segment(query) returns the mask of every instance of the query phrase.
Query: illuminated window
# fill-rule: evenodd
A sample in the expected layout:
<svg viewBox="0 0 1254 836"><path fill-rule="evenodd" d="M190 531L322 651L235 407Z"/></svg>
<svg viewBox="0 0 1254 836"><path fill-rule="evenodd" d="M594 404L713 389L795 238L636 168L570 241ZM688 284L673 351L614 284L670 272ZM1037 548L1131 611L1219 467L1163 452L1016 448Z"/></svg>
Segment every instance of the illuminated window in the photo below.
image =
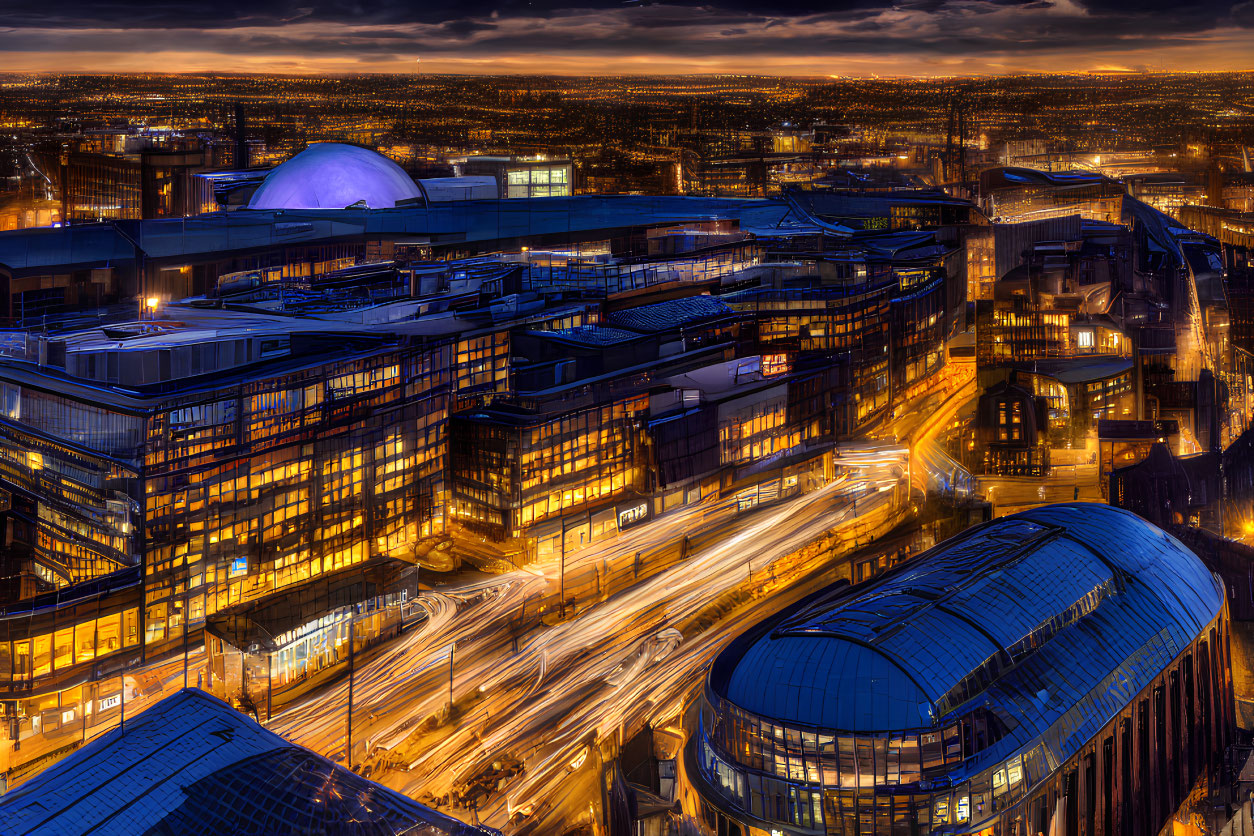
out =
<svg viewBox="0 0 1254 836"><path fill-rule="evenodd" d="M1018 440L1022 438L1021 424L1023 419L1021 402L1013 402L1002 401L997 404L997 440L1002 441Z"/></svg>

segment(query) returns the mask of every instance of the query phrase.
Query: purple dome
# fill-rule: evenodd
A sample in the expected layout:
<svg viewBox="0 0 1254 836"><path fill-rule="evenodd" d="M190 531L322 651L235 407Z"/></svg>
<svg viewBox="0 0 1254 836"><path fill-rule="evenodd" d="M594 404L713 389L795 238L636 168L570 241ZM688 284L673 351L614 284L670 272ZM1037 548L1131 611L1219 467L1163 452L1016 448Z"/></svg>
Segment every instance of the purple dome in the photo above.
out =
<svg viewBox="0 0 1254 836"><path fill-rule="evenodd" d="M273 170L253 195L248 205L252 209L343 209L361 201L371 208L392 208L399 201L422 197L420 191L412 178L393 161L374 151L355 146L336 143L312 144Z"/></svg>

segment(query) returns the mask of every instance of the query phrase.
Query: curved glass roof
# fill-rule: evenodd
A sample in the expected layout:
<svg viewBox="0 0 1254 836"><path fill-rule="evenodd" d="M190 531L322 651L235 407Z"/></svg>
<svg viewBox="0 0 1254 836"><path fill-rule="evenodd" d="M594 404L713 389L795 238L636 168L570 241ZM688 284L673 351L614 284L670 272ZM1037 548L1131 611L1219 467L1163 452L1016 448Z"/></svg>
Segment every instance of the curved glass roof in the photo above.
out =
<svg viewBox="0 0 1254 836"><path fill-rule="evenodd" d="M500 836L497 831L460 822L285 740L220 700L195 689L184 689L91 741L0 799L0 833L66 836L90 832L102 836L199 836L206 833L261 834L280 836L317 833L368 836Z"/></svg>
<svg viewBox="0 0 1254 836"><path fill-rule="evenodd" d="M369 208L392 208L400 201L422 197L419 188L412 178L395 162L372 150L339 143L318 143L311 145L274 169L250 199L249 209L343 209L363 200Z"/></svg>
<svg viewBox="0 0 1254 836"><path fill-rule="evenodd" d="M741 708L765 718L850 734L934 728L981 705L1004 719L1021 742L1063 727L1070 733L1092 721L1102 725L1199 635L1223 608L1223 589L1199 559L1176 539L1133 514L1106 505L1080 503L1046 506L979 526L935 548L867 586L834 590L758 627L727 648L710 671L710 690ZM1056 721L1078 710L1073 724Z"/></svg>

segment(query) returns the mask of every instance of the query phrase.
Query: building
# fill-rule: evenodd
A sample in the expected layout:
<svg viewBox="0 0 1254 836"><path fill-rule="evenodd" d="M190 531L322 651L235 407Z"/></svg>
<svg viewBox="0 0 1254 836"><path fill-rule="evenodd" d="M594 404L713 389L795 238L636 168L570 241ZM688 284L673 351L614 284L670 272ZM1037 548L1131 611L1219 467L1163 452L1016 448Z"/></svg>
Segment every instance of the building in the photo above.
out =
<svg viewBox="0 0 1254 836"><path fill-rule="evenodd" d="M1126 176L1121 179L1130 194L1156 209L1174 217L1179 217L1181 208L1190 204L1205 204L1207 200L1207 177L1176 172L1154 172Z"/></svg>
<svg viewBox="0 0 1254 836"><path fill-rule="evenodd" d="M1182 210L1205 232L1195 232L1142 200L1114 189L1115 183L1093 172L1031 172L1017 168L983 171L987 202L1023 200L1038 208L1003 213L1011 222L995 222L992 227L994 283L980 286L975 303L977 378L984 391L1004 382L1012 372L1050 405L1045 443L1054 451L1068 451L1053 462L1077 463L1074 451L1092 452L1096 421L1174 420L1178 424L1184 449L1210 449L1244 430L1252 386L1252 357L1244 346L1248 318L1240 291L1239 250L1205 233L1218 231L1231 212ZM1106 205L1108 210L1096 211L1090 200Z"/></svg>
<svg viewBox="0 0 1254 836"><path fill-rule="evenodd" d="M1098 833L1156 834L1201 777L1218 767L1235 730L1228 615L1223 587L1196 556L1176 540L1133 514L1103 505L1069 504L1043 507L975 527L861 587L831 587L742 634L717 657L710 671L686 756L686 771L700 798L700 815L711 835L758 836L762 834L1053 833L1069 836Z"/></svg>
<svg viewBox="0 0 1254 836"><path fill-rule="evenodd" d="M1035 394L1032 390L1019 384L1013 372L1011 378L986 390L979 396L975 420L976 443L982 455L980 470L986 474L1042 476L1049 468L1049 448L1045 442L1048 426L1048 400Z"/></svg>
<svg viewBox="0 0 1254 836"><path fill-rule="evenodd" d="M763 354L840 355L849 357L852 379L848 414L838 416L837 425L845 432L883 418L892 411L887 408L929 379L944 363L944 341L957 319L950 303L951 293L965 299L966 281L950 258L963 252L940 242L932 232L861 236L831 251L791 256L806 265L800 274L725 293L725 302L751 322L757 351Z"/></svg>
<svg viewBox="0 0 1254 836"><path fill-rule="evenodd" d="M654 517L702 502L721 519L821 486L834 478L836 443L892 420L893 410L934 391L967 285L953 228L868 233L825 221L786 201L598 196L433 201L390 162L364 149L316 144L268 174L250 201L275 204L177 220L123 221L0 235L0 254L13 305L34 307L46 282L62 299L42 309L36 329L0 334L0 563L6 569L0 641L0 702L10 726L0 771L25 775L106 728L113 716L87 710L119 695L121 684L176 667L204 641L212 675L204 688L269 711L336 676L403 627L414 589L398 568L501 570L574 552ZM83 311L65 303L69 286L99 276L118 304ZM600 573L564 591L602 588Z"/></svg>
<svg viewBox="0 0 1254 836"><path fill-rule="evenodd" d="M413 560L416 543L444 533L446 431L454 350L451 341L342 324L308 327L318 321L187 308L108 336L97 329L65 333L59 363L8 360L0 371L8 406L0 420L0 455L7 498L5 574L22 578L21 596L47 592L43 598L11 601L0 689L23 760L54 744L44 715L55 706L61 732L86 728L85 710L117 669L150 664L199 642L205 618L278 593L298 599L306 587L350 566L360 571L390 556ZM366 643L393 630L386 622L372 623L381 634L358 633ZM292 628L326 613L304 612ZM386 589L340 604L368 602Z"/></svg>
<svg viewBox="0 0 1254 836"><path fill-rule="evenodd" d="M68 153L61 163L62 218L72 221L173 218L199 214L216 208L211 187L197 174L204 169L204 154L195 141L188 141L174 147L151 147L123 153L79 150Z"/></svg>
<svg viewBox="0 0 1254 836"><path fill-rule="evenodd" d="M1166 443L1154 443L1142 461L1110 471L1108 494L1111 504L1131 511L1161 526L1191 525L1218 528L1215 511L1221 501L1219 454L1208 452L1181 458L1174 457Z"/></svg>
<svg viewBox="0 0 1254 836"><path fill-rule="evenodd" d="M9 834L95 832L103 836L143 834L263 833L282 836L313 833L489 836L496 831L465 824L431 809L286 740L221 701L196 689L184 689L71 755L36 778L0 798L0 829Z"/></svg>
<svg viewBox="0 0 1254 836"><path fill-rule="evenodd" d="M366 208L393 208L400 202L422 200L422 195L415 181L393 161L369 149L337 143L314 143L271 171L252 195L248 203L249 209L342 209L358 206Z"/></svg>
<svg viewBox="0 0 1254 836"><path fill-rule="evenodd" d="M987 169L979 175L979 192L982 197L982 208L987 216L997 222L1023 221L1063 217L1077 213L1088 220L1118 222L1121 216L1123 199L1128 193L1123 185L1099 173L1080 170L1047 172L1017 167Z"/></svg>
<svg viewBox="0 0 1254 836"><path fill-rule="evenodd" d="M1147 421L1104 419L1098 421L1098 473L1104 497L1109 497L1109 479L1113 471L1143 461L1157 444L1163 444L1174 450L1179 450L1179 427L1177 422L1171 420ZM1153 517L1143 514L1147 519L1157 522ZM1118 502L1111 502L1122 507L1127 507Z"/></svg>
<svg viewBox="0 0 1254 836"><path fill-rule="evenodd" d="M208 675L207 690L225 700L255 708L269 720L273 713L298 697L346 672L347 667L368 662L370 650L401 633L407 609L416 603L417 582L415 566L399 560L386 560L342 569L268 597L232 606L208 617L205 624Z"/></svg>
<svg viewBox="0 0 1254 836"><path fill-rule="evenodd" d="M494 177L499 191L496 196L502 198L566 197L572 194L572 165L569 159L535 159L505 156L471 156L454 167L458 174L467 178L484 177Z"/></svg>

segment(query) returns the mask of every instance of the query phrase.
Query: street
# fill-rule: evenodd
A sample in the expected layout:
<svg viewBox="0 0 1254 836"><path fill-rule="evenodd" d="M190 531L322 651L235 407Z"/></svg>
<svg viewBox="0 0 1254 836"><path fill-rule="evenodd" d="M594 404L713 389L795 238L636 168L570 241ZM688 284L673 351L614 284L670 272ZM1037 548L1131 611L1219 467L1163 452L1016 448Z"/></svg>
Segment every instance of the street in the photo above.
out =
<svg viewBox="0 0 1254 836"><path fill-rule="evenodd" d="M861 488L840 479L815 492L758 513L739 534L557 625L532 632L513 653L512 618L522 603L554 582L552 566L511 573L461 590L456 596L432 594L429 621L353 676L353 763L396 766L372 772L373 778L423 800L440 799L504 756L522 761L526 769L498 793L485 799L477 812L479 820L503 828L519 807L531 808L534 817L571 824L586 812L564 806L572 762L594 763L585 750L589 742L644 723L674 721L700 679L693 676L742 625L784 605L810 584L790 586L789 581L814 566L783 560L832 529L846 531L886 517L899 503L892 479L854 501ZM345 758L348 681L343 680L334 687L277 715L269 726L290 739L340 761ZM642 644L659 644L653 652L637 653ZM788 596L772 594L788 586ZM451 692L453 717L448 721Z"/></svg>
<svg viewBox="0 0 1254 836"><path fill-rule="evenodd" d="M460 816L517 833L554 833L596 819L599 774L596 741L651 725L676 728L685 705L701 686L700 672L727 640L751 623L850 573L847 561L836 560L888 530L908 512L906 479L929 479L934 437L970 397L974 387L965 384L915 426L911 446L868 444L842 448L837 478L823 487L733 522L729 533L663 571L583 609L564 621L519 632L520 612L558 586L556 560L423 598L429 620L353 674L352 764L383 783ZM269 726L292 740L340 761L346 760L349 680L345 679L276 715ZM699 505L665 516L643 529L567 558L567 576L601 565L611 565L690 532L708 510ZM827 536L827 548L805 549Z"/></svg>

